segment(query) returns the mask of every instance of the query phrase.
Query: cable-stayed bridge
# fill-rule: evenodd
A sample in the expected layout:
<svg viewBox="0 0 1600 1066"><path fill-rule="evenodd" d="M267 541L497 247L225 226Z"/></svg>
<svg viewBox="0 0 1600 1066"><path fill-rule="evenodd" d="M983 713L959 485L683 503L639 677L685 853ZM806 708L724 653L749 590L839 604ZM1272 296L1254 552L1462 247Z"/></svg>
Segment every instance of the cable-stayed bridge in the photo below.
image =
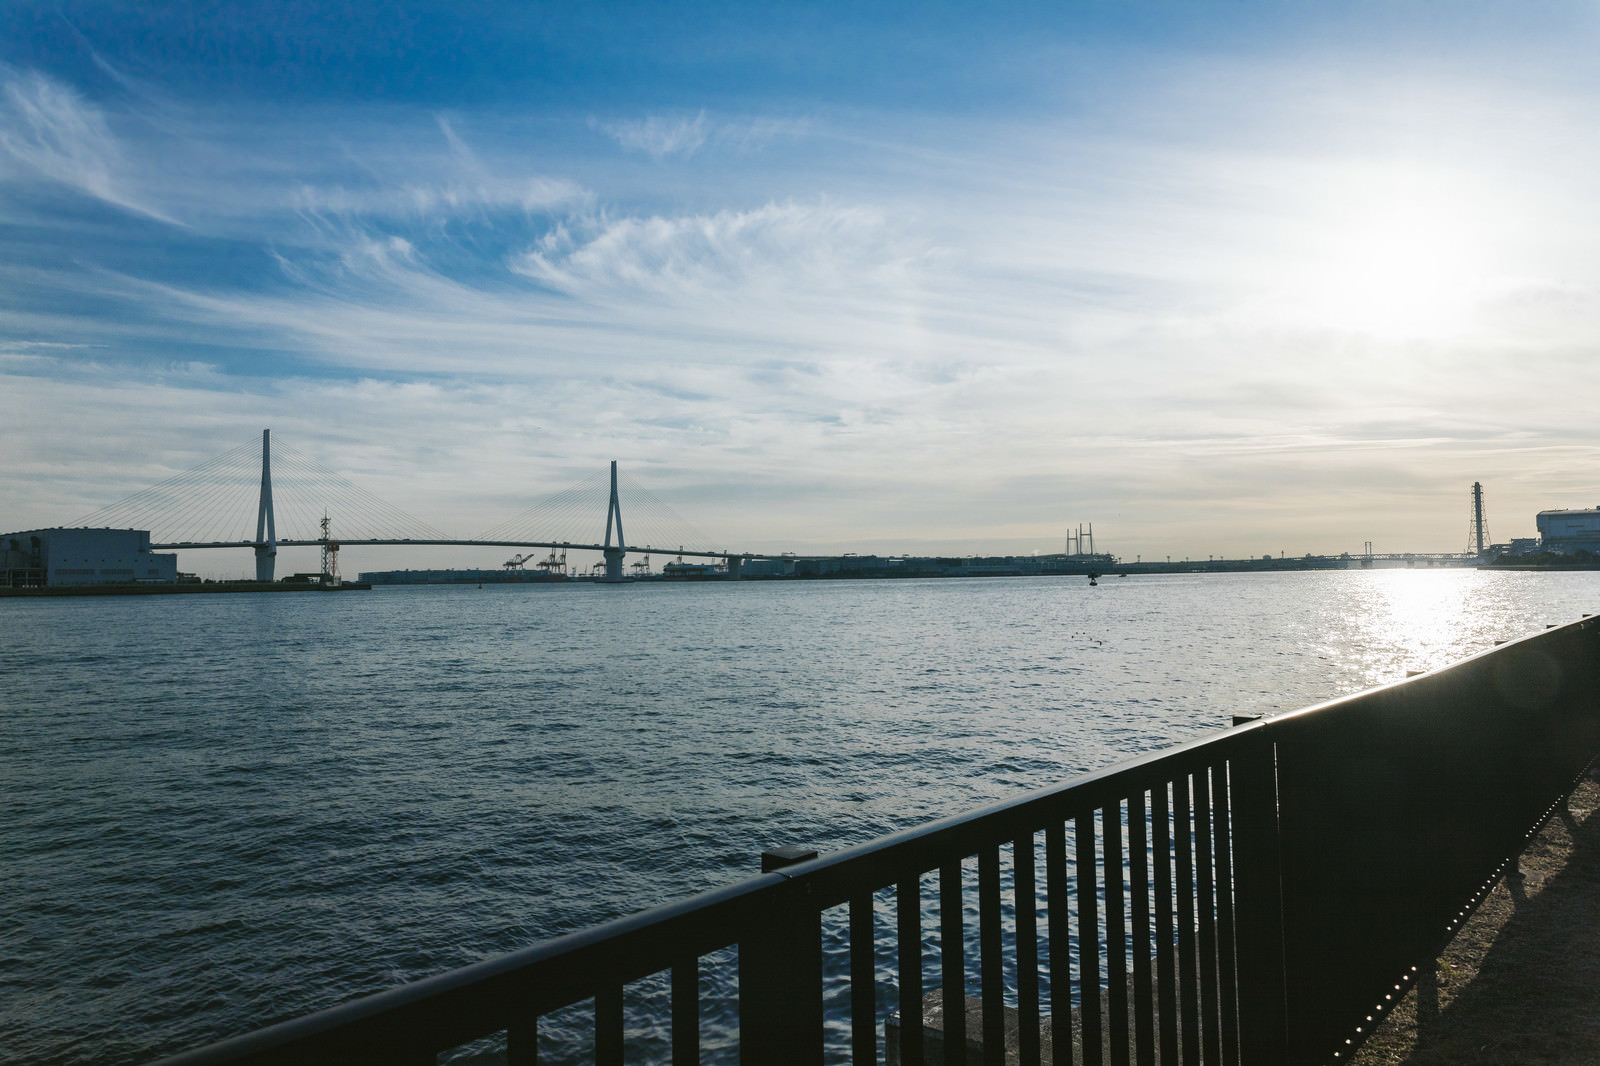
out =
<svg viewBox="0 0 1600 1066"><path fill-rule="evenodd" d="M263 432L261 437L72 522L73 526L150 529L152 550L247 548L254 550L257 581L273 581L278 547L403 546L481 546L598 552L604 557L606 580L621 581L627 553L687 556L725 561L730 577L737 577L744 561L775 556L717 548L707 537L630 478L619 476L617 465L566 490L543 497L523 513L471 537L457 537L433 527ZM331 535L329 515L337 514L338 537ZM592 539L604 509L603 538ZM626 537L622 502L625 488L628 502Z"/></svg>

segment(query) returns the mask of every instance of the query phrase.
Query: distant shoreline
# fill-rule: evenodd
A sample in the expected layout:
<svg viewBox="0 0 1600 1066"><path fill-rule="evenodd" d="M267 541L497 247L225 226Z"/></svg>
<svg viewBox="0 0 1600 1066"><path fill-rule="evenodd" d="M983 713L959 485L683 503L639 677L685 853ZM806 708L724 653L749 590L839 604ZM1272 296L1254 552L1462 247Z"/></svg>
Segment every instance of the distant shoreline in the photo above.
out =
<svg viewBox="0 0 1600 1066"><path fill-rule="evenodd" d="M1530 564L1492 564L1478 567L1478 569L1497 571L1509 570L1520 571L1551 571L1555 572L1578 571L1591 571L1600 570L1600 561L1586 561L1588 562L1561 564L1546 563Z"/></svg>
<svg viewBox="0 0 1600 1066"><path fill-rule="evenodd" d="M1600 561L1444 565L1430 560L1417 560L1425 565L1396 565L1362 566L1358 557L1347 560L1325 556L1308 558L1123 563L1076 569L1064 568L1030 572L998 567L975 572L892 569L867 569L791 575L746 575L734 580L745 582L794 581L841 581L883 579L1072 576L1105 578L1163 574L1217 574L1267 572L1355 572L1381 570L1462 570L1538 572L1579 572L1600 570ZM0 587L0 598L36 598L99 596L368 591L377 583L386 588L473 584L469 581L414 582L346 582L334 587L305 582L239 581L73 585L21 588ZM585 577L560 580L499 581L494 584L533 585L591 583L597 579ZM674 584L685 582L652 575L647 578L627 578L623 583L640 582ZM693 580L728 581L724 575Z"/></svg>
<svg viewBox="0 0 1600 1066"><path fill-rule="evenodd" d="M0 597L34 598L72 596L171 595L258 592L276 593L285 592L321 592L362 591L370 589L370 585L351 581L337 586L325 586L304 582L221 581L207 582L60 585L54 586L19 588L0 587Z"/></svg>

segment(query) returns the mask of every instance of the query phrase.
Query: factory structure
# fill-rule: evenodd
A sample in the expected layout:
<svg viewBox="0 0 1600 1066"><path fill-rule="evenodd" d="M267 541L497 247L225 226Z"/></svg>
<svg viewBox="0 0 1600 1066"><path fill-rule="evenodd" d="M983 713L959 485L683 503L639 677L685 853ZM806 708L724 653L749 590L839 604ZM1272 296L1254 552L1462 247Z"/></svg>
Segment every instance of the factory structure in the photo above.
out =
<svg viewBox="0 0 1600 1066"><path fill-rule="evenodd" d="M0 535L0 587L18 588L105 584L177 583L177 554L159 554L151 552L149 530L97 528L49 528Z"/></svg>
<svg viewBox="0 0 1600 1066"><path fill-rule="evenodd" d="M1540 550L1556 554L1573 554L1582 551L1600 555L1600 507L1586 509L1565 509L1541 511L1535 516Z"/></svg>
<svg viewBox="0 0 1600 1066"><path fill-rule="evenodd" d="M1466 556L1484 562L1508 563L1529 556L1544 555L1551 556L1600 555L1600 507L1585 509L1556 509L1541 511L1536 515L1537 537L1512 539L1508 542L1490 544L1486 525L1482 484L1475 482L1472 487L1470 520Z"/></svg>

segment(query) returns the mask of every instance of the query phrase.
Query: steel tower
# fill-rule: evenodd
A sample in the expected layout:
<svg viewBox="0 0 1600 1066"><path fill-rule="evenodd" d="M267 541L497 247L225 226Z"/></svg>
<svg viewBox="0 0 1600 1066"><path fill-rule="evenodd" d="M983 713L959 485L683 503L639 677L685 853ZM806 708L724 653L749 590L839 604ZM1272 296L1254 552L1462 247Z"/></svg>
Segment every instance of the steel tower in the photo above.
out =
<svg viewBox="0 0 1600 1066"><path fill-rule="evenodd" d="M1489 538L1485 528L1482 486L1480 482L1474 482L1472 488L1472 505L1467 552L1481 558L1485 555L1486 542Z"/></svg>
<svg viewBox="0 0 1600 1066"><path fill-rule="evenodd" d="M605 563L605 581L610 582L620 582L624 580L623 563L626 552L618 494L617 461L611 460L610 495L603 552ZM613 523L616 531L616 546L612 547L612 533Z"/></svg>
<svg viewBox="0 0 1600 1066"><path fill-rule="evenodd" d="M277 548L270 471L270 429L263 429L262 467L258 513L258 525L254 548L256 567L256 580L262 582L274 581L275 556Z"/></svg>

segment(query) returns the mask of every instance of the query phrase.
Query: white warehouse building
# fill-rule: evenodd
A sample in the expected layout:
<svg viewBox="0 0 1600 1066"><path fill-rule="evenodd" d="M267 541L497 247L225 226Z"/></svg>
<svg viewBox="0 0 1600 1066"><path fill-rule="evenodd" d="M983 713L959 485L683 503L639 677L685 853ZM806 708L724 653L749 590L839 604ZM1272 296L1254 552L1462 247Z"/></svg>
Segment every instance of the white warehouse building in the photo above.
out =
<svg viewBox="0 0 1600 1066"><path fill-rule="evenodd" d="M1536 522L1541 548L1546 551L1568 553L1584 550L1593 552L1600 551L1600 508L1575 510L1551 510L1538 512Z"/></svg>
<svg viewBox="0 0 1600 1066"><path fill-rule="evenodd" d="M163 582L177 582L177 554L155 554L150 551L150 532L145 530L98 528L48 528L0 535L0 584L12 587Z"/></svg>

